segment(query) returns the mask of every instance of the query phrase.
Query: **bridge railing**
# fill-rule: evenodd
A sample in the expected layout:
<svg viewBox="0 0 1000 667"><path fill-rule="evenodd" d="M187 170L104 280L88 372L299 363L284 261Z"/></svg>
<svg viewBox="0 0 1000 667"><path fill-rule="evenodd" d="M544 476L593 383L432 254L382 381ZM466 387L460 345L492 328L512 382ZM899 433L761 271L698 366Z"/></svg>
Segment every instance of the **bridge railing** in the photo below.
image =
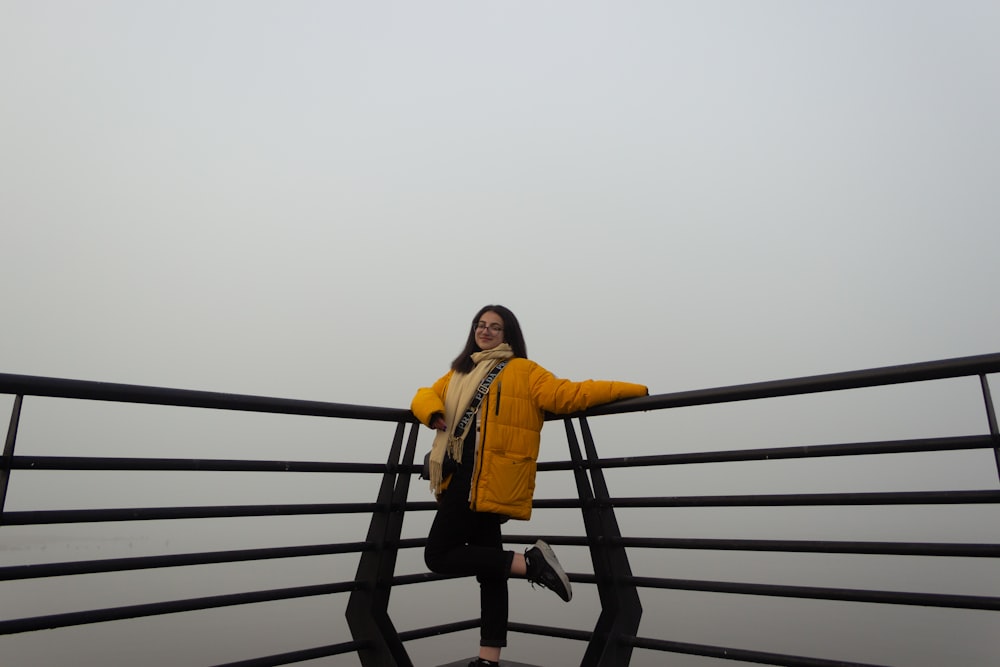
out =
<svg viewBox="0 0 1000 667"><path fill-rule="evenodd" d="M408 643L478 627L478 617L400 631L390 614L389 594L406 586L430 587L447 578L429 573L397 574L399 553L424 547L425 538L402 538L406 515L434 510L433 502L409 500L409 486L416 472L418 427L408 410L0 374L0 393L14 397L0 467L0 541L8 527L126 522L172 522L208 519L358 515L369 519L366 537L352 541L49 562L29 562L0 566L0 587L19 582L18 595L24 595L26 581L265 561L296 563L295 559L337 555L357 556L354 577L332 582L32 615L17 616L16 599L5 595L7 614L0 622L0 637L102 623L325 596L347 596L345 616L351 639L217 664L278 665L352 654L364 665L411 665ZM582 629L512 622L511 631L584 643L581 665L627 665L635 652L669 652L776 665L837 665L870 663L708 644L640 633L643 612L640 591L695 591L715 594L1000 612L1000 597L656 577L633 574L634 554L670 550L725 552L856 554L937 558L999 558L1000 543L741 539L622 535L620 513L636 510L663 512L678 508L939 506L978 507L1000 503L998 488L916 491L658 496L612 495L605 472L740 462L763 462L967 450L993 450L993 464L1000 470L1000 439L988 375L1000 372L1000 354L996 354L653 396L602 406L584 414L554 418L564 421L569 459L539 463L539 473L569 471L576 485L576 497L535 500L535 509L580 510L584 527L583 535L549 535L550 543L587 548L593 572L570 572L573 582L595 586L600 603L595 626ZM983 433L922 438L602 458L590 422L608 415L659 411L958 378L977 378L983 402ZM384 463L226 459L23 455L15 452L24 403L41 397L380 422L392 426L392 437L380 446L389 452ZM4 506L10 487L29 483L40 470L67 473L214 472L330 475L331 487L346 476L373 475L380 481L367 502L347 502L10 510ZM505 535L509 544L530 543L535 537ZM365 443L369 452L381 445Z"/></svg>

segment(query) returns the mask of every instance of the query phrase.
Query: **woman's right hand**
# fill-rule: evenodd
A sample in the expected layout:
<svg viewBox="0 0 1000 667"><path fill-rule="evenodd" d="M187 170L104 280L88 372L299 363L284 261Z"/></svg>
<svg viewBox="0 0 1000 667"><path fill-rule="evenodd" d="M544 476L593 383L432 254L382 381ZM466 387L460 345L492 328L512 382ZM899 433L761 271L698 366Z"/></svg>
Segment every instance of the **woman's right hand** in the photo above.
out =
<svg viewBox="0 0 1000 667"><path fill-rule="evenodd" d="M429 425L431 428L439 431L443 431L447 430L447 425L442 414L439 413L432 416L430 420Z"/></svg>

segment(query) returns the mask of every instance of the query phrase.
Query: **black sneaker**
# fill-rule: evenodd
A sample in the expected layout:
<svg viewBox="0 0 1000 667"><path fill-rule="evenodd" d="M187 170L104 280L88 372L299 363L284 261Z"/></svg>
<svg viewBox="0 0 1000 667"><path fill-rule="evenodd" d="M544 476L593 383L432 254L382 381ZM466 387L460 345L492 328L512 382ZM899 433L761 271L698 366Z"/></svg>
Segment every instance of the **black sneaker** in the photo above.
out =
<svg viewBox="0 0 1000 667"><path fill-rule="evenodd" d="M565 602L569 602L573 596L570 582L567 576L549 545L542 540L538 540L533 547L524 552L527 563L527 578L533 585L537 584L553 591Z"/></svg>

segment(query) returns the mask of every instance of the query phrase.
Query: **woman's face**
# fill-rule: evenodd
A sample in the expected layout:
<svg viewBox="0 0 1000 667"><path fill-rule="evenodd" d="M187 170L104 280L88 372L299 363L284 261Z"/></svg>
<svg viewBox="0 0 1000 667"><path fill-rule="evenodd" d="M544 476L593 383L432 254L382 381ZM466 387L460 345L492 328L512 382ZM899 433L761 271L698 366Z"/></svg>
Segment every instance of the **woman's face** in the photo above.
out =
<svg viewBox="0 0 1000 667"><path fill-rule="evenodd" d="M496 313L492 311L486 311L480 318L476 324L475 333L475 341L482 351L492 349L504 342L504 323L502 318Z"/></svg>

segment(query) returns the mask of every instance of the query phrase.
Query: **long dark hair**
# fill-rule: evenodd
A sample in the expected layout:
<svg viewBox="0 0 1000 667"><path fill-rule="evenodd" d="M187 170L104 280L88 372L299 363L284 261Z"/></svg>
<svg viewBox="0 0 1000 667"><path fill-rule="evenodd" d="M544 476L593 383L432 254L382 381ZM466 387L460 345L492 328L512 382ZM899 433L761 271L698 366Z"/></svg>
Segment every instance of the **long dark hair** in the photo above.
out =
<svg viewBox="0 0 1000 667"><path fill-rule="evenodd" d="M460 354L452 361L451 368L455 371L461 373L468 373L476 366L470 355L481 350L475 339L475 328L481 317L487 312L494 312L502 319L504 328L504 341L510 345L513 351L514 357L527 358L526 346L521 328L515 315L507 308L501 305L486 305L479 310L470 324L468 336L464 347Z"/></svg>

